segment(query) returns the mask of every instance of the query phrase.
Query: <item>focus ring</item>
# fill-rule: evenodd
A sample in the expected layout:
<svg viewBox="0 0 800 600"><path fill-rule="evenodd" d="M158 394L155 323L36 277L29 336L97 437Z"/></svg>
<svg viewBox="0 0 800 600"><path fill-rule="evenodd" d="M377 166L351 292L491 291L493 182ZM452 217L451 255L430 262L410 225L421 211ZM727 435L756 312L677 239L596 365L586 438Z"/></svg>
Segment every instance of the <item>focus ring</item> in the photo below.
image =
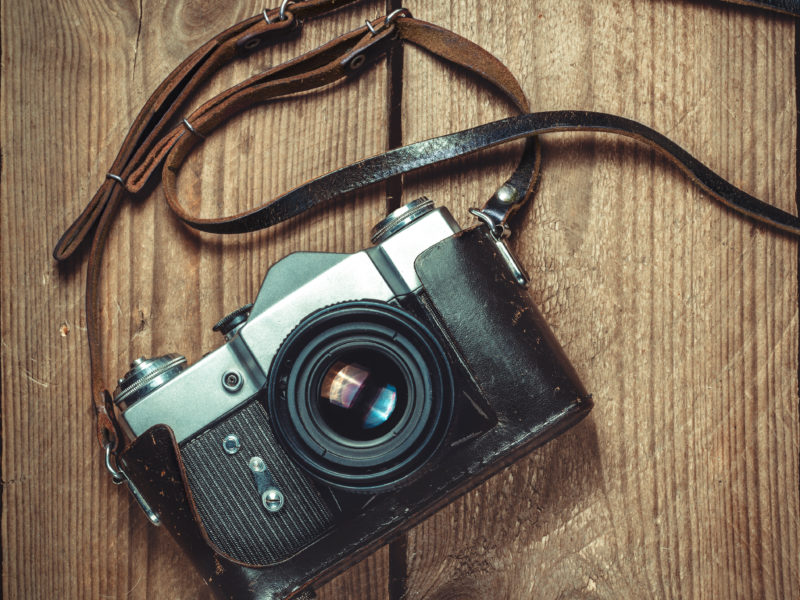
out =
<svg viewBox="0 0 800 600"><path fill-rule="evenodd" d="M349 491L373 493L393 488L409 480L440 448L451 423L454 407L453 376L441 345L425 324L405 310L381 302L361 301L335 305L310 315L287 337L274 359L267 384L267 401L272 422L279 440L293 459L315 478L328 485ZM320 414L320 383L333 362L356 351L369 353L396 364L398 373L403 373L404 383L399 387L407 396L397 400L398 410L404 410L375 438L351 438Z"/></svg>

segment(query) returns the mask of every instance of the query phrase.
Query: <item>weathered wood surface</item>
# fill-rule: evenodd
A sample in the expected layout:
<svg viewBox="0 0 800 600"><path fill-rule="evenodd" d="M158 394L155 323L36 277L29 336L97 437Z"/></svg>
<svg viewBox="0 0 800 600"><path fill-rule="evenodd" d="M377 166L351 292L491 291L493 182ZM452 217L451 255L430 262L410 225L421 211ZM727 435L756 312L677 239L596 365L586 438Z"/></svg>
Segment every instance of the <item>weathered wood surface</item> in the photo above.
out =
<svg viewBox="0 0 800 600"><path fill-rule="evenodd" d="M692 187L674 167L635 144L606 136L560 135L546 138L543 181L534 206L516 224L513 244L533 277L532 292L594 397L597 407L583 424L502 473L416 528L390 552L386 547L320 590L320 599L478 598L798 598L800 593L797 243L732 215ZM181 59L213 33L263 8L255 2L10 2L2 6L2 179L0 223L0 325L2 329L2 581L4 598L210 598L209 593L164 531L149 527L128 495L110 483L95 445L88 395L82 265L59 269L49 255L54 242L101 182L128 125L153 88ZM596 109L633 117L669 135L737 185L786 210L795 211L797 122L794 24L791 20L721 3L630 0L430 3L407 0L414 15L455 30L497 54L519 77L535 109ZM223 239L186 233L165 210L159 191L125 206L110 242L104 282L107 379L120 375L132 357L176 350L195 360L219 343L210 326L223 313L252 299L268 266L291 250L354 251L368 244L368 229L387 206L381 188L261 234ZM231 212L387 146L386 69L382 66L336 90L250 111L215 136L191 160L180 181L184 201L207 215ZM406 54L402 140L409 142L506 115L509 109L474 81L411 48ZM452 209L462 223L502 180L515 156L513 148L405 179L405 200L423 193ZM206 96L270 64L287 59L384 12L384 2L370 2L307 25L301 39L231 67L206 90ZM398 580L389 588L390 561Z"/></svg>

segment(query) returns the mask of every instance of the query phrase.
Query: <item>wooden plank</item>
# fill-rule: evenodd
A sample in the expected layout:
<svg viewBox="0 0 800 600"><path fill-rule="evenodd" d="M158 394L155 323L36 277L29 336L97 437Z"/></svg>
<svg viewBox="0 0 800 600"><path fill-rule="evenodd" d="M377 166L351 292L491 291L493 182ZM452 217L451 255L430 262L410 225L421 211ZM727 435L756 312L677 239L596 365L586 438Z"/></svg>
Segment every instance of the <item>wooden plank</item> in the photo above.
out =
<svg viewBox="0 0 800 600"><path fill-rule="evenodd" d="M798 524L797 243L735 216L711 202L663 160L633 143L606 136L558 135L544 141L544 174L535 206L516 223L514 246L532 275L532 293L595 398L596 407L587 421L428 520L409 535L407 597L432 599L564 597L787 598L800 596ZM796 118L793 21L746 9L696 2L487 3L460 0L443 5L409 2L413 14L458 31L499 55L521 79L534 109L595 109L635 118L669 135L738 185L786 210L794 210ZM504 116L508 109L487 93L418 52L406 53L405 141L409 142ZM512 165L494 154L407 180L407 197L425 194L452 208L463 224L469 207L482 204Z"/></svg>
<svg viewBox="0 0 800 600"><path fill-rule="evenodd" d="M600 136L562 136L545 142L545 173L536 204L516 226L515 247L533 276L532 292L598 402L589 420L416 528L408 539L407 598L654 597L799 597L798 528L797 290L796 243L748 223L714 205L663 161L632 144ZM4 167L0 176L0 330L2 334L3 597L12 598L209 598L209 594L165 532L148 526L128 495L110 484L93 441L88 397L82 267L58 269L48 254L55 240L99 184L131 119L159 80L212 32L262 9L259 3L144 2L120 6L70 0L56 5L37 2L2 4L2 130ZM793 23L752 10L693 2L608 0L574 5L552 2L491 4L459 0L448 4L406 3L418 17L452 28L496 53L518 74L536 109L592 108L634 117L668 134L740 186L787 210L793 210L796 120ZM107 378L121 374L130 358L176 350L195 360L219 342L208 326L221 314L252 299L267 267L292 249L354 251L366 245L368 228L384 211L380 190L259 235L222 240L188 234L167 214L157 192L125 209L110 244L104 286ZM180 190L186 204L210 216L244 208L313 175L384 149L385 70L381 67L338 90L250 112L210 140L185 168ZM493 95L415 51L407 52L403 127L407 142L507 115ZM424 193L451 207L461 221L492 192L513 160L513 148L407 180L406 199ZM203 96L354 27L384 10L375 2L308 25L300 40L228 69ZM385 548L319 591L320 598L387 598L388 552Z"/></svg>
<svg viewBox="0 0 800 600"><path fill-rule="evenodd" d="M4 2L2 10L4 83L2 87L4 156L2 187L3 589L4 598L210 598L210 593L164 530L148 526L127 491L112 486L95 443L89 399L83 294L84 270L79 263L60 270L49 256L54 243L102 181L129 124L150 93L175 65L214 33L263 9L261 2L198 3L145 1L136 3L66 2ZM292 250L356 251L368 243L368 226L384 215L384 195L380 189L263 234L221 239L187 233L166 210L160 191L126 205L110 240L103 281L106 378L113 382L136 356L178 351L195 361L222 341L209 327L223 314L253 299L268 266ZM385 67L378 66L362 77L326 92L250 111L215 136L191 158L180 181L185 204L206 214L226 214L258 203L309 178L385 149ZM370 3L306 24L302 37L226 69L202 94L207 97L273 63L282 62L347 31L382 12L382 4ZM386 587L383 552L331 584L334 596L342 589L357 597L363 587Z"/></svg>

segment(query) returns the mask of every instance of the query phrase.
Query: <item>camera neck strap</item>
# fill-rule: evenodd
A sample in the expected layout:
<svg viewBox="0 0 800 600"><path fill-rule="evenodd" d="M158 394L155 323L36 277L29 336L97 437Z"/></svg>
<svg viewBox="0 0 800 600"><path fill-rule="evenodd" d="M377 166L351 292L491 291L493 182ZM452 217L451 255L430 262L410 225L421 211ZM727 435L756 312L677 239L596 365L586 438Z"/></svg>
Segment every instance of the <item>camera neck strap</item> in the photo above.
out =
<svg viewBox="0 0 800 600"><path fill-rule="evenodd" d="M314 16L347 3L340 0L310 0L296 3L283 2L281 7L245 21L223 32L190 56L157 88L135 120L103 184L81 214L59 240L53 254L59 262L67 259L91 238L87 272L86 305L92 391L96 417L98 442L106 449L107 459L122 440L114 415L111 395L104 384L100 327L101 306L99 288L103 250L117 211L126 194L138 193L151 180L167 156L184 156L218 126L252 105L323 87L360 73L400 43L409 42L448 62L463 68L494 86L521 114L530 110L523 91L513 74L495 57L479 46L448 30L414 19L403 9L372 21L306 54L258 74L208 100L181 121L179 111L194 91L215 72L233 59L297 33L301 25L301 16ZM540 157L538 142L533 138L527 143L519 165L506 184L524 198L532 193L538 176ZM507 206L494 196L486 210L502 220L522 203ZM175 189L169 188L170 205L178 206ZM165 184L175 186L174 173L170 168ZM236 231L252 231L253 227L245 226Z"/></svg>
<svg viewBox="0 0 800 600"><path fill-rule="evenodd" d="M88 238L92 240L87 273L86 304L92 387L99 443L105 448L107 461L123 439L114 418L112 399L103 382L99 286L103 249L118 208L126 194L140 192L162 165L161 177L168 206L189 226L212 233L244 233L266 228L303 212L320 203L409 172L521 138L528 138L518 168L478 213L498 238L503 234L508 218L534 193L541 159L535 135L567 131L592 131L621 134L651 146L667 156L712 197L743 214L781 230L800 236L800 219L759 200L733 186L667 138L640 123L612 115L582 111L528 113L388 151L319 177L258 208L228 217L209 219L192 216L183 209L177 196L177 174L187 156L220 125L255 104L326 86L364 71L399 43L409 42L488 81L522 114L529 110L525 95L515 77L499 60L479 46L448 30L414 19L404 8L371 22L304 55L260 73L206 101L180 122L179 111L193 93L223 65L299 33L303 19L317 16L358 0L310 0L294 3L284 0L281 7L241 22L209 41L179 65L151 96L135 120L104 182L85 209L60 239L53 253L56 260L67 260ZM797 14L800 9L793 1L780 3L793 5L781 8Z"/></svg>
<svg viewBox="0 0 800 600"><path fill-rule="evenodd" d="M204 219L188 214L180 204L177 196L176 177L182 163L195 142L176 144L166 158L162 180L166 198L171 209L184 223L198 230L214 233L246 233L266 228L299 214L323 202L406 173L519 139L550 133L576 131L618 134L631 138L656 150L674 163L696 184L713 198L737 212L781 231L800 237L800 218L756 198L728 182L673 141L643 124L620 116L590 111L549 111L531 113L492 122L469 129L407 145L354 163L310 181L258 208L229 217L214 219ZM482 220L497 234L501 232L512 209L526 200L512 188L509 193L495 194L481 211ZM486 209L497 201L499 195L507 209L500 219ZM499 189L508 192L510 185L506 184Z"/></svg>
<svg viewBox="0 0 800 600"><path fill-rule="evenodd" d="M723 0L728 2L768 10L796 17L800 15L800 0Z"/></svg>

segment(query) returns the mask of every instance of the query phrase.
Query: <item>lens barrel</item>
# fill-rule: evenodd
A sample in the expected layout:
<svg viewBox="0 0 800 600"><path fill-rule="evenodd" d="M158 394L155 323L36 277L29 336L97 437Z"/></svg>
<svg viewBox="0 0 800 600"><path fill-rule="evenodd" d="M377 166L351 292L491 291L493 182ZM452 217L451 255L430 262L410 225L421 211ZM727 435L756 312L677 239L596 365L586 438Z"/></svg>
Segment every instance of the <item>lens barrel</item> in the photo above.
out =
<svg viewBox="0 0 800 600"><path fill-rule="evenodd" d="M393 488L407 480L430 459L441 445L451 423L454 407L453 376L441 345L424 323L400 308L380 302L360 301L340 304L319 311L306 318L285 340L274 359L267 386L267 404L275 432L289 455L313 476L326 484L351 491L378 492Z"/></svg>

